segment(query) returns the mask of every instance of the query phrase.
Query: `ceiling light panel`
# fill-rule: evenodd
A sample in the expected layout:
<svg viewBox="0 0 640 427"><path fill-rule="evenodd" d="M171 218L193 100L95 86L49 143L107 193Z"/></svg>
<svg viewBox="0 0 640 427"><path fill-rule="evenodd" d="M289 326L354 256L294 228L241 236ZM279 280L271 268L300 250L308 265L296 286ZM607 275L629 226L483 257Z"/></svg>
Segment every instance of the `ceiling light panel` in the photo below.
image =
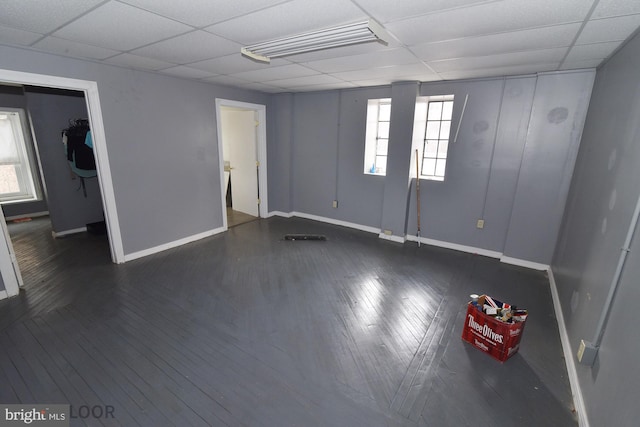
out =
<svg viewBox="0 0 640 427"><path fill-rule="evenodd" d="M289 36L282 38L255 44L242 48L242 54L256 60L268 62L271 58L275 58L308 52L339 47L368 42L383 42L390 37L378 23L370 19L368 20L332 27Z"/></svg>

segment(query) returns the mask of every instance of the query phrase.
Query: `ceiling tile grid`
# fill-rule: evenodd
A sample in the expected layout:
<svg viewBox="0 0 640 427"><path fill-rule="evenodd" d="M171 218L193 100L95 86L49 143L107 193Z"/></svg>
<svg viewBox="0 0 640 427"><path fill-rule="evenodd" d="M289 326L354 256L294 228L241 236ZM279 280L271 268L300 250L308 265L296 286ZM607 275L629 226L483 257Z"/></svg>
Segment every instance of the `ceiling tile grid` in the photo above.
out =
<svg viewBox="0 0 640 427"><path fill-rule="evenodd" d="M13 46L207 82L273 93L384 85L400 80L429 81L491 77L569 69L597 67L640 28L640 0L399 0L393 3L386 0L183 0L27 0L3 0L0 18L0 44ZM378 21L390 35L386 43L372 42L293 55L272 60L269 65L241 56L240 48L245 45L290 35L368 19Z"/></svg>

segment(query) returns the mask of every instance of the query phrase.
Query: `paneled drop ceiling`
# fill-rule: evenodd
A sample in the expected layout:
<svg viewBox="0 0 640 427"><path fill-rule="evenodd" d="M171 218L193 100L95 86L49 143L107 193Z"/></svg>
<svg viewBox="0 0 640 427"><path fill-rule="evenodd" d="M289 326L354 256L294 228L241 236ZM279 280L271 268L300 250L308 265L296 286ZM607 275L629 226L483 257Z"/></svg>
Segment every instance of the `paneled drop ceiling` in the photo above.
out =
<svg viewBox="0 0 640 427"><path fill-rule="evenodd" d="M433 81L496 76L596 67L609 56L640 27L640 0L258 0L2 0L0 7L0 44L8 45L203 81L275 93L382 85L401 80ZM268 64L257 63L240 55L240 48L245 45L359 20L373 17L392 35L388 45L375 42L279 58Z"/></svg>

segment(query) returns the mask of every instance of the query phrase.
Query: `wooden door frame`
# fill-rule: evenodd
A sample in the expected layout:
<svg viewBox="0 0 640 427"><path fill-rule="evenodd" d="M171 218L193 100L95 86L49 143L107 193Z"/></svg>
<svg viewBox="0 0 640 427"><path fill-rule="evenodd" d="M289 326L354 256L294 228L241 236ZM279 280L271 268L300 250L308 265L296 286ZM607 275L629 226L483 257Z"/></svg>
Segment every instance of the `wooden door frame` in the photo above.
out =
<svg viewBox="0 0 640 427"><path fill-rule="evenodd" d="M257 153L259 165L258 180L258 186L260 202L259 209L259 217L264 218L268 217L268 197L267 174L267 148L266 125L266 106L261 104L256 104L225 99L220 98L216 98L216 117L220 176L221 196L221 203L223 222L223 229L227 231L228 225L226 211L226 192L224 186L224 158L222 138L222 124L221 107L229 107L255 111L258 117L258 124L256 133Z"/></svg>
<svg viewBox="0 0 640 427"><path fill-rule="evenodd" d="M47 75L0 69L0 83L8 83L80 91L84 93L89 119L92 129L92 134L98 179L101 192L112 260L115 264L125 262L123 245L116 204L105 133L97 82ZM15 285L9 285L5 282L8 296L16 295L19 290ZM3 278L10 273L4 263L0 263ZM17 279L11 283L20 283L21 279ZM0 220L4 222L4 216Z"/></svg>

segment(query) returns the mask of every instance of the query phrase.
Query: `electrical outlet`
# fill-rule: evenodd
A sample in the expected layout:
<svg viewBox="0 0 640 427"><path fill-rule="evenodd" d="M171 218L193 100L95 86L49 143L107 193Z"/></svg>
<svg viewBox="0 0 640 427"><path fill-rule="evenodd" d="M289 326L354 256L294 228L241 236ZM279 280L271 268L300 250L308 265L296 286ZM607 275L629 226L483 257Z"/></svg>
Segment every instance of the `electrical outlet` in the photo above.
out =
<svg viewBox="0 0 640 427"><path fill-rule="evenodd" d="M382 232L386 235L393 235L393 232L390 230L385 230Z"/></svg>
<svg viewBox="0 0 640 427"><path fill-rule="evenodd" d="M339 207L338 206L338 201L336 200L335 199L332 203L332 207L335 208Z"/></svg>
<svg viewBox="0 0 640 427"><path fill-rule="evenodd" d="M476 225L478 229L483 229L484 227L484 220L482 219L478 219L477 221L477 225Z"/></svg>

